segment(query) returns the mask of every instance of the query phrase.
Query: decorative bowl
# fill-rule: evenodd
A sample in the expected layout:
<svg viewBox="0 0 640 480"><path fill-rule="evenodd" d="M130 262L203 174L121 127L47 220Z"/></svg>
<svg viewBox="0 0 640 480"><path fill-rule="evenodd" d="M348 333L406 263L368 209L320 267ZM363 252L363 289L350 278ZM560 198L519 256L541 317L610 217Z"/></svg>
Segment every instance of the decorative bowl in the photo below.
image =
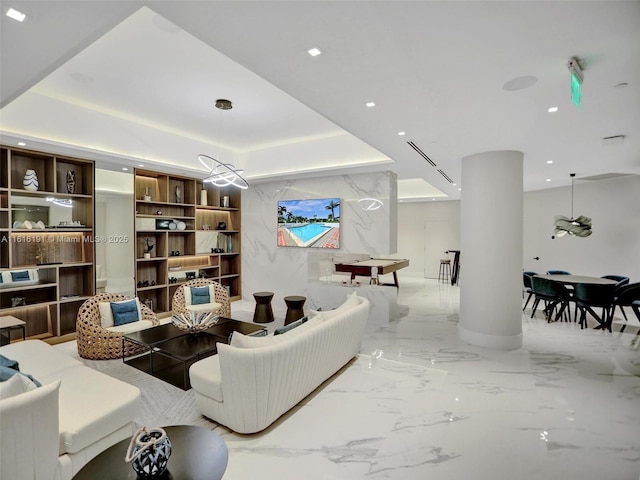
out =
<svg viewBox="0 0 640 480"><path fill-rule="evenodd" d="M217 324L219 320L219 316L217 316L216 312L203 312L199 313L191 312L175 314L171 317L172 324L180 329L194 333L208 329Z"/></svg>

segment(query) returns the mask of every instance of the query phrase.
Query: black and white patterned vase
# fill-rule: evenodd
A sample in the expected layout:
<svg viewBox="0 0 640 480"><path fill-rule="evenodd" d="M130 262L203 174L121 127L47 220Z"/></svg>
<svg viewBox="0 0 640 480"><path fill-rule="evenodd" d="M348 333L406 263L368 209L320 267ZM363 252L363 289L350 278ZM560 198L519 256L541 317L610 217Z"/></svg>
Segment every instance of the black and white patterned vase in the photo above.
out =
<svg viewBox="0 0 640 480"><path fill-rule="evenodd" d="M164 474L167 468L168 460L171 454L171 443L165 432L162 428L149 428L143 427L137 431L131 439L125 460L131 464L139 479L157 479Z"/></svg>
<svg viewBox="0 0 640 480"><path fill-rule="evenodd" d="M33 191L37 191L39 187L39 182L35 170L28 169L25 174L23 181L23 186L25 190Z"/></svg>

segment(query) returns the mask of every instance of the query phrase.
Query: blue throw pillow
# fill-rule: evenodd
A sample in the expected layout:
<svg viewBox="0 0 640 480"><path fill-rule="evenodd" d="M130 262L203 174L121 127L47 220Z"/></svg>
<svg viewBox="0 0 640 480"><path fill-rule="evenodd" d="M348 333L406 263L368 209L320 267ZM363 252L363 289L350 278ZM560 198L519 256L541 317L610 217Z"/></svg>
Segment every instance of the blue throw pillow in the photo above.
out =
<svg viewBox="0 0 640 480"><path fill-rule="evenodd" d="M277 329L274 331L274 335L278 335L283 334L301 325L307 321L309 319L305 316L300 319L290 324Z"/></svg>
<svg viewBox="0 0 640 480"><path fill-rule="evenodd" d="M191 293L191 304L194 305L205 304L210 303L210 293L208 285L203 287L190 287Z"/></svg>
<svg viewBox="0 0 640 480"><path fill-rule="evenodd" d="M12 281L16 282L17 281L25 281L30 280L29 274L27 270L23 271L15 272L11 272Z"/></svg>
<svg viewBox="0 0 640 480"><path fill-rule="evenodd" d="M6 367L14 369L19 371L19 365L17 361L12 359L10 359L2 355L0 355L0 367Z"/></svg>
<svg viewBox="0 0 640 480"><path fill-rule="evenodd" d="M112 302L111 306L114 322L114 326L117 326L135 322L139 320L138 311L138 306L136 300L134 299L126 302Z"/></svg>
<svg viewBox="0 0 640 480"><path fill-rule="evenodd" d="M38 381L31 375L22 373L15 369L4 366L0 366L0 382L4 382L16 374L24 375L28 378L38 387L42 386L40 382Z"/></svg>

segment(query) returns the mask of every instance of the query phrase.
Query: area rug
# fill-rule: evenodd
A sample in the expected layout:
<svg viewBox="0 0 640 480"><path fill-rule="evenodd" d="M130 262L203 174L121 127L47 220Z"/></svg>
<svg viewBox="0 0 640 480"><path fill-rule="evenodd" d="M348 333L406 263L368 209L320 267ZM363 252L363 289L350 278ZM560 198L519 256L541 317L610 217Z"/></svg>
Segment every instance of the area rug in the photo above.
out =
<svg viewBox="0 0 640 480"><path fill-rule="evenodd" d="M192 390L185 391L123 363L122 360L87 360L79 357L75 341L53 346L64 353L77 359L87 366L112 377L123 381L139 388L141 392L141 405L139 416L133 421L140 426L163 426L184 424L201 426L213 430L219 425L207 419L198 413Z"/></svg>

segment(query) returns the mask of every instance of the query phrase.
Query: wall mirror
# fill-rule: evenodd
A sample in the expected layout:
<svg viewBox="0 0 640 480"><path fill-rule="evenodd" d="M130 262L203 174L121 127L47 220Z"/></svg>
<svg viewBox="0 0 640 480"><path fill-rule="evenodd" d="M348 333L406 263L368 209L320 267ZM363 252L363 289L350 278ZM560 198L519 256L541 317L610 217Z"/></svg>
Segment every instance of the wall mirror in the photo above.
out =
<svg viewBox="0 0 640 480"><path fill-rule="evenodd" d="M96 292L122 293L133 297L135 292L134 269L135 264L133 243L135 239L134 226L134 178L131 173L111 171L96 168L95 177L95 237L96 273Z"/></svg>

